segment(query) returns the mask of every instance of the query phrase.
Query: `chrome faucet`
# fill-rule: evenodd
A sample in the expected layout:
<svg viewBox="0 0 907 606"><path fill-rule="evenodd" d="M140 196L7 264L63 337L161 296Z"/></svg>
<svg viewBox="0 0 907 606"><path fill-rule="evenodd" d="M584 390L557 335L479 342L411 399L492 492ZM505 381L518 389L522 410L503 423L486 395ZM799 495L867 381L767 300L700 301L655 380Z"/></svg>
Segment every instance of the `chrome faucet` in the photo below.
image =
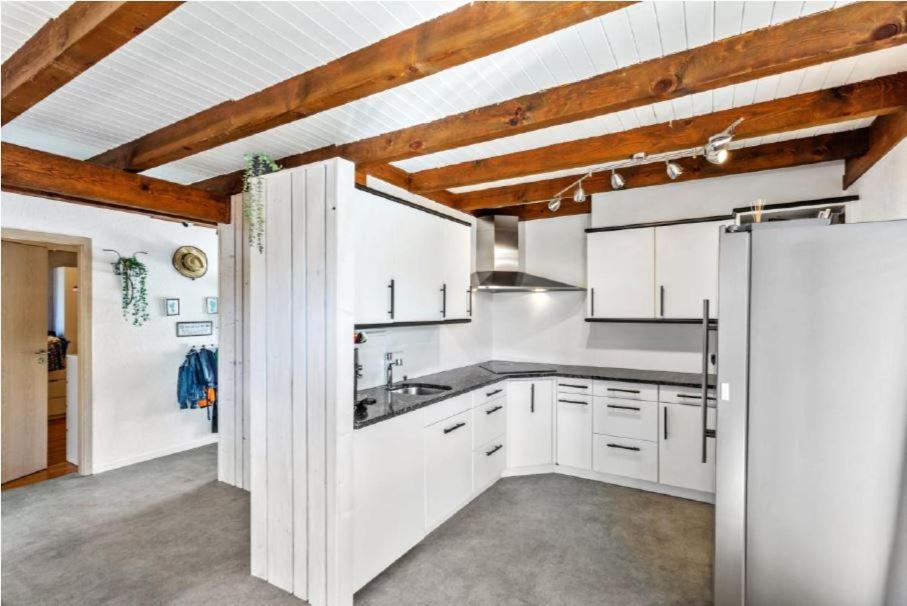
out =
<svg viewBox="0 0 907 606"><path fill-rule="evenodd" d="M402 366L403 362L401 358L394 359L393 354L389 352L385 354L386 366L386 386L389 390L393 384L393 366Z"/></svg>

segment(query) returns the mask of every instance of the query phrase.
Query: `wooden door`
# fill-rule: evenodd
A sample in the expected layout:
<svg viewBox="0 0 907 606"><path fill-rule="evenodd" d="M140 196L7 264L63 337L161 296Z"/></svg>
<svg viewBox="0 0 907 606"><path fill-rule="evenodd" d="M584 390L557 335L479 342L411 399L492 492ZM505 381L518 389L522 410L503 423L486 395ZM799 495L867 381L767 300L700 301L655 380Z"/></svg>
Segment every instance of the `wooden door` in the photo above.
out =
<svg viewBox="0 0 907 606"><path fill-rule="evenodd" d="M47 341L48 269L47 250L41 247L3 241L2 246L2 483L47 468L47 357L46 353Z"/></svg>
<svg viewBox="0 0 907 606"><path fill-rule="evenodd" d="M587 266L589 291L587 296L589 317L608 318L634 318L649 319L655 316L654 299L654 228L642 228L590 233L587 237Z"/></svg>

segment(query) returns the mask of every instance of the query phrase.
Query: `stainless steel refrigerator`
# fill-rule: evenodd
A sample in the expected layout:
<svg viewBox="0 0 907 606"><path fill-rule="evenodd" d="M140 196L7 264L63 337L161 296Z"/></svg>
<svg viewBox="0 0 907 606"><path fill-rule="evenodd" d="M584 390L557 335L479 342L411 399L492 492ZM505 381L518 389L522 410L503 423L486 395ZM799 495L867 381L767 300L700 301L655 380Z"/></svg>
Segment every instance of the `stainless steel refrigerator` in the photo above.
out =
<svg viewBox="0 0 907 606"><path fill-rule="evenodd" d="M907 476L905 471L907 423L907 221L837 225L762 224L720 234L718 368L715 599L717 605L839 605L907 604Z"/></svg>

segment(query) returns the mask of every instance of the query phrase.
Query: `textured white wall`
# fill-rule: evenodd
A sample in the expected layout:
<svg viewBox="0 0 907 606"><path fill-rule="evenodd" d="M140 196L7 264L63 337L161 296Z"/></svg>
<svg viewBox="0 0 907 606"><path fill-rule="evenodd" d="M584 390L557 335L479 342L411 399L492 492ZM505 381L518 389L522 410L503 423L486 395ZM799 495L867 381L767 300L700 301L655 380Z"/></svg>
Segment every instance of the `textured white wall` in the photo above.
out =
<svg viewBox="0 0 907 606"><path fill-rule="evenodd" d="M93 456L95 473L216 441L204 410L180 410L176 398L177 370L190 344L216 342L216 337L176 338L175 321L213 320L216 330L218 317L204 313L204 297L218 295L217 244L215 229L183 226L179 223L154 219L141 215L12 194L3 193L0 226L92 238L92 330ZM112 255L101 251L109 247L127 255L143 249L151 254L141 257L150 270L147 284L150 319L143 327L133 327L121 315L119 283L111 268ZM209 270L205 277L192 281L178 274L171 265L172 252L181 245L196 245L208 254ZM181 298L181 315L175 318L164 316L163 301L165 297Z"/></svg>
<svg viewBox="0 0 907 606"><path fill-rule="evenodd" d="M869 221L899 219L907 219L907 139L903 140L847 190L848 194L860 194L861 200L851 208L850 221Z"/></svg>

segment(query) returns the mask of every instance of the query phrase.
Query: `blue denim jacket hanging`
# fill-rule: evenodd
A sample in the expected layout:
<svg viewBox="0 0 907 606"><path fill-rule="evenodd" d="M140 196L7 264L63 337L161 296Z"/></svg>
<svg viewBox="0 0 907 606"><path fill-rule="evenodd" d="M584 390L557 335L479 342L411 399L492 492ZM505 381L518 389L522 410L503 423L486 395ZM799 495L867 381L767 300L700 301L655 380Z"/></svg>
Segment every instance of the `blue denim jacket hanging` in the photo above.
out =
<svg viewBox="0 0 907 606"><path fill-rule="evenodd" d="M198 402L208 398L208 388L217 388L217 370L216 355L214 351L204 347L200 349L192 348L187 354L185 359L179 369L177 387L177 398L181 409L198 408Z"/></svg>

